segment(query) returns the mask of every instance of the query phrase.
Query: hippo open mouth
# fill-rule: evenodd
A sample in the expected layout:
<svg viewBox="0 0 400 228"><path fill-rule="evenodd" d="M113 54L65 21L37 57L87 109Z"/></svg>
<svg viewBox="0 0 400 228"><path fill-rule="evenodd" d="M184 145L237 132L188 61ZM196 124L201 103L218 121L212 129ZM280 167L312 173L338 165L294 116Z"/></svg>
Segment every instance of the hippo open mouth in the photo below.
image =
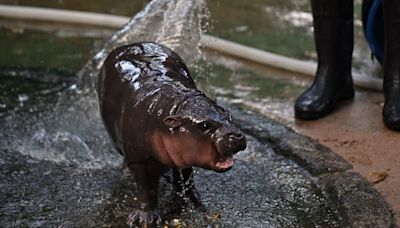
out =
<svg viewBox="0 0 400 228"><path fill-rule="evenodd" d="M215 148L217 155L218 153L215 163L215 168L217 172L224 172L230 170L233 166L234 162L233 155L238 152L238 151L243 150L246 148L246 143L245 138L243 135L239 134L232 134L232 133L227 136L222 138L221 140L217 140L218 143L215 143Z"/></svg>
<svg viewBox="0 0 400 228"><path fill-rule="evenodd" d="M234 163L234 160L232 155L222 156L224 155L219 155L219 156L216 161L215 166L216 167L215 171L220 172L225 172L229 170L233 167Z"/></svg>

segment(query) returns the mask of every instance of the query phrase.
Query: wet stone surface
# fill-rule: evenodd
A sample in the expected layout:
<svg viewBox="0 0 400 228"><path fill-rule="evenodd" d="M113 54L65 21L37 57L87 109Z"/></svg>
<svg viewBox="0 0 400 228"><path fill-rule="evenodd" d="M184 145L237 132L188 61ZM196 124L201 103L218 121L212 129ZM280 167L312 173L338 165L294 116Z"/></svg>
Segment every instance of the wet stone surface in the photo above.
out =
<svg viewBox="0 0 400 228"><path fill-rule="evenodd" d="M167 173L160 186L160 212L168 226L201 227L329 227L389 227L392 221L388 206L366 181L357 174L347 171L351 167L326 148L322 149L309 139L297 134L286 128L269 120L230 107L247 134L248 148L236 155L236 163L233 169L226 173L221 174L200 169L196 170L195 183L207 208L206 213L189 205L182 210L178 205ZM135 208L136 196L135 184L133 177L111 162L105 162L101 169L88 169L75 164L40 160L21 154L16 147L7 147L5 143L0 144L0 227L92 227L96 226L111 227L125 226L126 216ZM306 150L320 158L314 160L314 156L304 157L301 142L313 146ZM282 147L283 141L292 146ZM7 138L7 134L2 134L2 139Z"/></svg>

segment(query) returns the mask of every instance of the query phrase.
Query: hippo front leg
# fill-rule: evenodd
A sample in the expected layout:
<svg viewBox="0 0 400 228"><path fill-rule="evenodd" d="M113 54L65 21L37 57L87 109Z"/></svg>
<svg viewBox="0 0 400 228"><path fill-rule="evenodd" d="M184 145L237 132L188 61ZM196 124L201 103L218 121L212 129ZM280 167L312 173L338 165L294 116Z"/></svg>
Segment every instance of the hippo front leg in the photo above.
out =
<svg viewBox="0 0 400 228"><path fill-rule="evenodd" d="M135 225L146 227L151 227L161 224L161 219L158 210L157 206L158 200L158 192L159 180L161 173L161 164L151 164L145 163L147 164L133 165L129 165L129 168L133 171L138 190L138 201L139 203L136 209L128 216L127 223L131 227Z"/></svg>
<svg viewBox="0 0 400 228"><path fill-rule="evenodd" d="M193 177L193 168L178 169L174 168L173 171L173 184L175 192L179 195L181 199L184 199L186 196L196 207L204 209L204 205L202 204L200 196L195 187Z"/></svg>

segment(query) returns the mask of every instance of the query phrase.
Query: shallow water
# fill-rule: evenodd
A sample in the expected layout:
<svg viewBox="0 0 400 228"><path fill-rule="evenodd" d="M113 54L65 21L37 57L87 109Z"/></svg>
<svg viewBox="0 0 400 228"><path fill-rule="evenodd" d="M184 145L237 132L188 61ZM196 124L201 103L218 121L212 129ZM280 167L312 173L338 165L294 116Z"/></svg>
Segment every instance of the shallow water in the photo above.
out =
<svg viewBox="0 0 400 228"><path fill-rule="evenodd" d="M210 19L204 23L203 27L209 34L279 54L306 60L316 60L316 54L314 50L312 20L310 4L309 0L291 0L287 1L265 0L241 1L243 0L208 0L207 2ZM146 5L147 0L133 1L121 0L117 2L109 0L99 0L101 1L90 0L83 2L76 0L61 0L57 1L47 0L38 1L22 0L2 0L1 4L11 4L58 8L83 11L88 11L130 16L136 13ZM355 0L355 33L354 66L356 70L372 76L377 76L381 75L379 63L370 60L371 53L366 42L362 31L361 14L361 0Z"/></svg>

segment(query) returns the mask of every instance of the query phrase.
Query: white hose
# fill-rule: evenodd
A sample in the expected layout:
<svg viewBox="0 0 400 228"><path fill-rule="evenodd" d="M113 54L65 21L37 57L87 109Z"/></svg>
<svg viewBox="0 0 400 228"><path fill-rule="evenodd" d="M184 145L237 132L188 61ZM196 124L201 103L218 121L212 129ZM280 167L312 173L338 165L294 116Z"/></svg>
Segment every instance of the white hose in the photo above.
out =
<svg viewBox="0 0 400 228"><path fill-rule="evenodd" d="M272 53L264 51L229 41L203 34L201 42L205 47L211 49L227 54L240 58L261 64L270 66L305 75L314 77L318 65L314 62L308 61L303 61ZM383 83L382 79L369 77L355 72L353 72L353 76L354 84L359 87L369 89L380 91L382 90Z"/></svg>
<svg viewBox="0 0 400 228"><path fill-rule="evenodd" d="M50 9L34 7L18 6L0 5L0 17L34 20L38 20L89 25L114 28L119 28L123 25L128 22L130 18L126 17L95 13L84 12L54 9ZM261 64L301 74L314 77L315 72L317 67L316 63L308 61L303 61L275 54L250 47L229 41L203 34L201 38L201 43L204 47L224 53L235 57L240 58ZM382 79L374 78L363 75L357 73L353 73L353 77L355 85L364 88L381 91L383 82Z"/></svg>
<svg viewBox="0 0 400 228"><path fill-rule="evenodd" d="M10 18L49 21L67 23L72 23L89 25L100 26L105 27L118 28L129 21L128 17L117 16L104 14L85 12L74 11L58 9L52 9L33 7L22 6L18 6L0 5L0 16Z"/></svg>

